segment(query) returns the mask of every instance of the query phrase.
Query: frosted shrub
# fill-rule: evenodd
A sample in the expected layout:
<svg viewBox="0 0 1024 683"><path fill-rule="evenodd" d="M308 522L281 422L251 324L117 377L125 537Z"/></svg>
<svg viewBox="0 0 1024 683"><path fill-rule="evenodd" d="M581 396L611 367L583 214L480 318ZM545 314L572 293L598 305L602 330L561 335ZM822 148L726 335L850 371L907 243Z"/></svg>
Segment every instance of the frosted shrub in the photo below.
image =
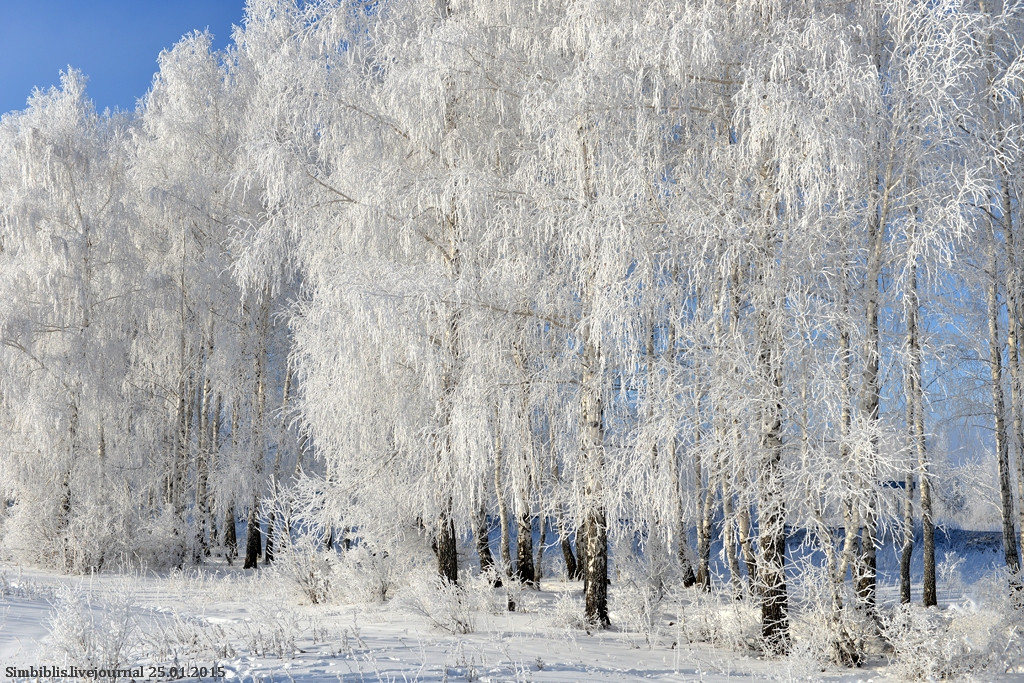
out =
<svg viewBox="0 0 1024 683"><path fill-rule="evenodd" d="M585 630L589 628L584 616L584 605L581 599L568 592L562 592L555 601L552 616L552 623L557 627L568 630Z"/></svg>
<svg viewBox="0 0 1024 683"><path fill-rule="evenodd" d="M740 650L756 649L760 634L759 611L749 600L734 600L729 587L717 587L709 591L689 589L677 589L673 597L677 607L680 630L688 642L705 642Z"/></svg>
<svg viewBox="0 0 1024 683"><path fill-rule="evenodd" d="M251 617L245 619L240 625L237 633L246 651L257 656L275 656L281 658L293 658L300 650L297 643L310 629L310 623L305 620L289 605L282 605L274 601L258 601L252 606Z"/></svg>
<svg viewBox="0 0 1024 683"><path fill-rule="evenodd" d="M792 620L793 644L788 660L795 677L813 677L813 673L823 671L831 664L846 666L859 666L865 661L866 637L875 628L870 616L863 610L851 609L835 609L829 600L806 605L800 610L799 619Z"/></svg>
<svg viewBox="0 0 1024 683"><path fill-rule="evenodd" d="M134 535L135 554L143 567L154 569L174 568L182 566L187 550L184 543L182 531L172 509L166 508L144 525Z"/></svg>
<svg viewBox="0 0 1024 683"><path fill-rule="evenodd" d="M388 552L368 544L361 543L342 553L338 559L336 569L338 584L334 592L337 599L347 603L385 602L392 598L401 584L406 568L399 558Z"/></svg>
<svg viewBox="0 0 1024 683"><path fill-rule="evenodd" d="M145 638L144 647L147 656L155 661L187 661L205 658L226 659L236 655L235 651L223 626L199 618L183 616L175 611L154 621Z"/></svg>
<svg viewBox="0 0 1024 683"><path fill-rule="evenodd" d="M962 569L967 559L952 551L948 551L937 567L937 578L939 583L944 586L948 592L956 594L962 593L965 587L963 577Z"/></svg>
<svg viewBox="0 0 1024 683"><path fill-rule="evenodd" d="M797 668L822 670L827 664L839 664L845 666L858 666L864 662L867 637L877 631L872 618L863 610L852 608L857 603L851 587L843 585L842 604L852 607L837 609L835 602L833 577L827 567L805 562L791 592L790 601L799 617L791 621L794 641L790 657L791 663Z"/></svg>
<svg viewBox="0 0 1024 683"><path fill-rule="evenodd" d="M960 657L964 654L960 645L949 634L945 620L938 610L926 608L916 605L901 605L896 607L883 623L883 635L893 648L891 665L896 674L906 679L919 680L946 678L963 672L958 670L963 664Z"/></svg>
<svg viewBox="0 0 1024 683"><path fill-rule="evenodd" d="M500 587L494 587L496 573L492 568L490 571L473 574L463 579L462 584L467 591L473 594L473 599L480 609L494 615L498 615L506 613L512 609L527 611L523 598L524 588L522 583L513 577L502 577Z"/></svg>
<svg viewBox="0 0 1024 683"><path fill-rule="evenodd" d="M9 510L3 520L0 542L4 557L15 558L25 563L56 568L63 568L62 548L62 535L55 525L57 501L49 498L26 495Z"/></svg>
<svg viewBox="0 0 1024 683"><path fill-rule="evenodd" d="M630 632L643 635L646 644L653 646L660 630L659 614L664 595L660 593L647 583L631 581L612 588L611 595L611 607L617 620Z"/></svg>
<svg viewBox="0 0 1024 683"><path fill-rule="evenodd" d="M113 670L126 667L136 660L140 644L139 629L133 609L133 601L129 592L119 592L112 595L109 602L101 604L93 604L91 597L67 587L58 591L57 598L49 619L50 643L46 658L51 658L65 665L83 668Z"/></svg>
<svg viewBox="0 0 1024 683"><path fill-rule="evenodd" d="M327 602L332 596L339 560L336 552L321 550L308 536L303 538L278 554L275 560L276 569L286 581L299 590L311 604L321 604Z"/></svg>
<svg viewBox="0 0 1024 683"><path fill-rule="evenodd" d="M995 673L1024 673L1024 608L1021 604L1024 596L1006 588L1011 585L1011 576L1003 569L986 576L973 585L972 597L950 610L957 628L968 636L976 647L983 639L987 642L989 670ZM969 629L973 621L982 622L973 633ZM1018 574L1015 580L1020 584L1024 576Z"/></svg>
<svg viewBox="0 0 1024 683"><path fill-rule="evenodd" d="M660 615L668 594L669 586L680 584L675 569L666 554L659 547L651 547L643 556L627 555L619 564L619 580L611 591L612 607L616 617L629 630L643 635L647 644L653 646L660 630Z"/></svg>
<svg viewBox="0 0 1024 683"><path fill-rule="evenodd" d="M11 508L3 522L0 547L4 555L22 562L72 573L84 573L112 569L123 569L140 565L147 568L162 569L180 565L185 555L182 531L171 510L167 510L141 524L132 516L133 506L120 489L109 487L102 490L103 497L96 491L76 491L75 503L61 525L60 498L42 499L35 495L25 495Z"/></svg>
<svg viewBox="0 0 1024 683"><path fill-rule="evenodd" d="M999 674L1019 670L1024 666L1024 649L1021 644L1024 633L1024 618L1013 606L1004 574L994 581L1000 587L980 586L978 595L982 600L966 599L944 611L913 605L898 606L884 621L883 634L893 648L891 665L896 673L905 678L918 680Z"/></svg>
<svg viewBox="0 0 1024 683"><path fill-rule="evenodd" d="M475 613L480 606L475 593L467 590L462 586L451 583L439 575L428 570L417 571L409 585L400 594L399 602L414 612L426 618L430 624L436 628L452 634L471 634L475 628Z"/></svg>

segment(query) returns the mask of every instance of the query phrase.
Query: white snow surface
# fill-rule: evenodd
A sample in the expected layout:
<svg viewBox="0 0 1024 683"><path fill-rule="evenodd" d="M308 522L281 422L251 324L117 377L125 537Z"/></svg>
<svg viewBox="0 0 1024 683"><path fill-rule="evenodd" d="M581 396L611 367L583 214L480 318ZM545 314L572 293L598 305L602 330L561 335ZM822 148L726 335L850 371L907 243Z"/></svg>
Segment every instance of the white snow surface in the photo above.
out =
<svg viewBox="0 0 1024 683"><path fill-rule="evenodd" d="M844 681L898 681L881 652L860 668L822 667L799 655L779 660L763 659L755 650L686 642L679 623L664 620L650 638L621 626L630 616L612 611L613 629L593 632L557 623L558 602L569 594L579 599L580 585L557 580L543 582L539 591L523 591L518 612L482 611L474 614L474 632L456 635L440 631L401 598L382 605L303 605L299 595L283 588L273 569L255 572L222 566L165 574L67 576L0 563L3 581L0 602L0 673L9 667L90 665L69 660L68 619L93 620L92 651L101 650L117 624L129 623L119 664L132 667L204 667L223 667L224 680L242 681L692 681L803 680ZM64 642L52 633L63 625ZM217 680L186 676L180 680ZM1023 680L1009 673L1004 680Z"/></svg>

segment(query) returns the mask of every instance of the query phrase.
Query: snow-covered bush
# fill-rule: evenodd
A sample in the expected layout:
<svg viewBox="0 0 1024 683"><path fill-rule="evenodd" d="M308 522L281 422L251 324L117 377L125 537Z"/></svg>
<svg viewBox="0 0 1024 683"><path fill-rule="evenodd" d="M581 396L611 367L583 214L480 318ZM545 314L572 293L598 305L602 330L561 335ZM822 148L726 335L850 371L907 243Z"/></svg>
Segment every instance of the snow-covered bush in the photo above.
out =
<svg viewBox="0 0 1024 683"><path fill-rule="evenodd" d="M235 651L228 633L222 625L210 622L206 619L186 616L176 612L162 614L162 618L154 620L144 639L144 651L147 656L155 661L194 661L206 658L220 660L235 656Z"/></svg>
<svg viewBox="0 0 1024 683"><path fill-rule="evenodd" d="M611 589L611 603L614 616L629 631L643 635L647 645L652 646L656 643L662 621L661 616L662 608L669 595L670 587L680 584L677 568L659 544L647 548L643 555L629 554L617 563L618 580Z"/></svg>
<svg viewBox="0 0 1024 683"><path fill-rule="evenodd" d="M236 634L242 647L249 653L259 656L275 656L279 658L293 658L300 650L298 642L310 629L310 624L290 605L271 600L259 600L252 605L251 616L242 621Z"/></svg>
<svg viewBox="0 0 1024 683"><path fill-rule="evenodd" d="M792 623L793 642L789 660L795 670L821 670L828 665L857 666L863 663L869 638L877 631L873 620L866 611L854 608L856 597L851 587L843 586L840 601L846 608L836 606L834 579L827 566L817 566L810 562L804 562L797 579L791 585L790 604L795 607Z"/></svg>
<svg viewBox="0 0 1024 683"><path fill-rule="evenodd" d="M336 566L337 585L334 591L335 598L344 603L363 603L374 602L383 603L393 598L400 587L404 585L406 565L400 557L367 543L361 543L341 553Z"/></svg>
<svg viewBox="0 0 1024 683"><path fill-rule="evenodd" d="M894 672L905 679L916 680L926 680L943 679L962 674L971 668L964 659L966 654L960 642L951 635L946 617L937 610L911 604L897 606L883 622L883 635L893 648L891 663Z"/></svg>
<svg viewBox="0 0 1024 683"><path fill-rule="evenodd" d="M756 650L760 631L760 609L752 600L736 600L729 586L714 585L711 591L687 589L677 589L673 596L674 608L679 620L679 630L688 642L705 642L740 650Z"/></svg>
<svg viewBox="0 0 1024 683"><path fill-rule="evenodd" d="M475 631L475 616L481 607L477 593L457 584L452 584L435 572L424 570L415 572L408 586L399 593L398 602L412 611L426 618L433 627L454 634L467 634Z"/></svg>
<svg viewBox="0 0 1024 683"><path fill-rule="evenodd" d="M181 567L187 555L187 550L183 530L172 510L165 508L161 512L139 528L132 536L135 556L143 567L155 570Z"/></svg>
<svg viewBox="0 0 1024 683"><path fill-rule="evenodd" d="M895 673L904 678L918 680L971 677L1024 671L1024 614L1014 605L1005 572L985 579L976 586L973 597L966 598L944 610L913 605L902 605L894 609L883 621L883 635L893 648L891 665Z"/></svg>
<svg viewBox="0 0 1024 683"><path fill-rule="evenodd" d="M510 611L530 611L534 607L531 600L526 598L524 584L513 576L501 576L501 586L495 587L497 572L492 569L488 571L470 574L461 579L461 583L466 590L473 594L473 599L482 611L495 615L505 614Z"/></svg>
<svg viewBox="0 0 1024 683"><path fill-rule="evenodd" d="M62 537L55 522L58 501L51 497L35 495L30 493L19 499L7 512L3 519L2 532L2 550L5 558L15 559L26 564L56 568L63 568Z"/></svg>
<svg viewBox="0 0 1024 683"><path fill-rule="evenodd" d="M562 592L555 601L551 619L553 625L562 629L571 630L584 630L589 627L584 616L583 601L575 595L569 592Z"/></svg>
<svg viewBox="0 0 1024 683"><path fill-rule="evenodd" d="M275 559L276 570L288 583L297 588L306 599L313 604L321 604L327 602L332 598L339 561L337 553L318 547L316 543L307 536L278 553Z"/></svg>
<svg viewBox="0 0 1024 683"><path fill-rule="evenodd" d="M90 594L66 587L59 590L49 618L50 640L44 661L55 661L67 666L110 671L129 666L136 661L141 642L139 625L134 610L134 600L130 591L115 591L104 601L94 603Z"/></svg>

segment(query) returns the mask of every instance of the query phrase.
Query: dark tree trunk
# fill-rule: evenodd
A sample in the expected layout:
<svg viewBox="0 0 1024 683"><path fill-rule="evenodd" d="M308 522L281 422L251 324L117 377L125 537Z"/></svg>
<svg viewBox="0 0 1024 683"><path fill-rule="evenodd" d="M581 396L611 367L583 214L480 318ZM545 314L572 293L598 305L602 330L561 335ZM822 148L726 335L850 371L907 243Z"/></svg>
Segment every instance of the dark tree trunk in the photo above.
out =
<svg viewBox="0 0 1024 683"><path fill-rule="evenodd" d="M262 554L262 538L261 527L259 519L259 503L258 498L253 502L248 515L247 526L246 553L243 566L244 569L257 568L258 561Z"/></svg>
<svg viewBox="0 0 1024 683"><path fill-rule="evenodd" d="M536 584L539 585L543 575L542 566L543 568L543 557L546 541L547 531L549 524L545 515L541 515L539 519L539 530L540 534L534 562L534 579Z"/></svg>
<svg viewBox="0 0 1024 683"><path fill-rule="evenodd" d="M906 296L907 308L907 332L910 361L908 379L907 404L908 424L917 456L923 538L924 571L923 582L923 605L928 606L937 606L934 530L929 465L926 443L923 401L921 345L918 332L918 319L917 264L911 263ZM907 517L912 523L913 477L907 476Z"/></svg>
<svg viewBox="0 0 1024 683"><path fill-rule="evenodd" d="M221 435L223 400L222 394L218 393L213 411L211 423L210 456L210 469L215 467L219 454ZM207 536L211 545L216 545L219 536L217 522L213 515L216 501L212 488L207 487L207 491L205 507L209 526L207 530ZM209 545L205 551L206 557L210 555Z"/></svg>
<svg viewBox="0 0 1024 683"><path fill-rule="evenodd" d="M234 504L230 504L226 512L224 524L224 532L225 558L230 566L238 554L238 549L236 525L236 516Z"/></svg>
<svg viewBox="0 0 1024 683"><path fill-rule="evenodd" d="M710 561L714 505L714 489L709 476L701 498L702 509L698 524L698 568L696 576L696 584L705 591L709 591L711 587Z"/></svg>
<svg viewBox="0 0 1024 683"><path fill-rule="evenodd" d="M608 607L608 562L607 529L604 509L600 508L591 512L587 518L585 580L586 585L585 600L585 617L587 622L599 628L606 628L610 626Z"/></svg>
<svg viewBox="0 0 1024 683"><path fill-rule="evenodd" d="M930 510L929 513L922 516L924 569L923 584L923 604L927 607L937 607L937 590L935 552L934 525Z"/></svg>
<svg viewBox="0 0 1024 683"><path fill-rule="evenodd" d="M564 561L566 565L566 575L568 580L576 581L581 579L577 561L572 549L571 541L567 536L563 535L560 540L560 543Z"/></svg>
<svg viewBox="0 0 1024 683"><path fill-rule="evenodd" d="M274 520L272 515L268 521L265 544L264 557L264 566L272 564L274 560Z"/></svg>
<svg viewBox="0 0 1024 683"><path fill-rule="evenodd" d="M566 567L566 578L571 581L581 580L580 571L576 556L573 551L569 530L564 520L564 516L560 515L557 521L558 526L557 528L559 536L561 550Z"/></svg>
<svg viewBox="0 0 1024 683"><path fill-rule="evenodd" d="M788 615L788 598L785 572L786 520L786 504L782 470L784 397L783 372L783 335L774 313L782 309L784 304L773 281L780 276L769 270L773 264L769 257L766 261L764 270L759 273L758 284L765 286L762 309L757 312L758 370L764 398L759 410L760 431L758 469L756 477L759 557L757 563L756 583L760 589L761 609L761 636L766 654L773 656L788 655L791 646ZM771 230L767 235L765 252L772 255L777 251L776 237ZM749 506L744 501L742 508L749 512Z"/></svg>
<svg viewBox="0 0 1024 683"><path fill-rule="evenodd" d="M873 513L869 515L861 531L859 546L860 552L856 577L856 592L861 606L870 614L876 614L876 594L877 566L875 540L875 531L876 521Z"/></svg>
<svg viewBox="0 0 1024 683"><path fill-rule="evenodd" d="M758 579L758 563L756 551L754 545L750 505L742 501L742 497L736 514L739 542L744 564L748 579L748 587L752 595L756 595L761 589ZM740 485L743 490L748 487L746 477L740 477Z"/></svg>
<svg viewBox="0 0 1024 683"><path fill-rule="evenodd" d="M587 546L586 533L586 521L577 529L575 537L575 544L577 560L577 567L578 575L577 580L583 581L585 591L587 578L586 569Z"/></svg>
<svg viewBox="0 0 1024 683"><path fill-rule="evenodd" d="M458 584L458 570L457 543L451 509L451 501L449 500L444 511L438 520L437 526L436 549L438 564L438 573L451 584Z"/></svg>
<svg viewBox="0 0 1024 683"><path fill-rule="evenodd" d="M782 443L781 434L782 403L773 402L762 424L763 433L762 444L763 454L759 508L759 544L762 552L759 564L759 581L761 592L761 628L766 650L771 655L787 655L790 648L787 589L785 575L785 508L781 466ZM781 370L772 362L775 372L776 397L782 397Z"/></svg>
<svg viewBox="0 0 1024 683"><path fill-rule="evenodd" d="M1005 402L1004 397L1001 352L1002 345L998 325L1000 310L997 287L998 279L998 260L993 247L990 265L991 271L987 295L989 326L989 340L991 387L994 421L994 430L1001 508L1004 560L1009 571L1013 573L1019 571L1018 551L1013 509L1014 505L1011 477L1007 431L1005 423Z"/></svg>
<svg viewBox="0 0 1024 683"><path fill-rule="evenodd" d="M490 529L485 510L481 507L477 516L474 532L481 574L493 573L492 587L500 587L502 584L500 573L495 571L494 558L490 545L489 539Z"/></svg>
<svg viewBox="0 0 1024 683"><path fill-rule="evenodd" d="M905 479L904 514L904 536L900 559L900 604L909 604L911 600L911 582L910 569L914 543L913 492L913 486L914 480L913 475L908 473Z"/></svg>
<svg viewBox="0 0 1024 683"><path fill-rule="evenodd" d="M599 629L610 627L608 609L608 552L604 497L604 480L605 466L603 394L604 383L602 354L599 342L600 330L593 333L587 321L579 332L582 345L580 388L580 441L584 478L584 492L586 537L584 566L585 586L585 620ZM581 137L582 191L588 205L597 195L594 177L595 150L590 143L587 125L580 126ZM585 290L581 293L587 320L596 297L595 287L597 262L596 255L592 255Z"/></svg>
<svg viewBox="0 0 1024 683"><path fill-rule="evenodd" d="M532 516L528 512L520 515L517 527L517 539L516 578L527 585L535 585L535 572L533 562L533 546L532 542L533 520Z"/></svg>
<svg viewBox="0 0 1024 683"><path fill-rule="evenodd" d="M867 232L867 267L865 277L865 348L860 401L860 413L871 429L869 458L870 472L876 467L879 451L877 428L880 416L879 376L881 355L880 348L879 313L882 286L884 249L888 207L888 194L878 199L875 190L878 186L889 187L892 176L891 164L886 170L884 177L874 176L868 193ZM876 615L876 595L877 575L876 556L877 498L874 481L870 479L858 482L868 500L860 534L860 556L858 560L855 586L859 604L868 614Z"/></svg>
<svg viewBox="0 0 1024 683"><path fill-rule="evenodd" d="M256 568L262 553L262 537L260 519L260 500L263 483L267 441L266 437L267 349L267 341L269 334L270 289L268 285L264 290L260 301L256 330L260 340L256 354L254 383L255 399L255 412L252 425L252 468L255 490L247 521L246 553L243 568Z"/></svg>

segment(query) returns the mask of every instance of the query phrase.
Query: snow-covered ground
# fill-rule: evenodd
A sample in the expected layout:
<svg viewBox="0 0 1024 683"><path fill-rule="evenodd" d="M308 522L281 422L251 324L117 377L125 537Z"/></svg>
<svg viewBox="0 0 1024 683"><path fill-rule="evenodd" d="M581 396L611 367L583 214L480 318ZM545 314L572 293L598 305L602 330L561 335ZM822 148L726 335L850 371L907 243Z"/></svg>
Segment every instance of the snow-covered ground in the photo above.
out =
<svg viewBox="0 0 1024 683"><path fill-rule="evenodd" d="M403 590L385 604L308 604L277 567L255 572L214 564L202 570L128 576L109 574L72 577L0 564L0 671L35 666L142 667L147 677L163 666L166 679L183 670L185 680L213 680L219 666L225 679L248 681L702 681L769 680L898 681L905 670L895 666L881 647L858 669L822 665L813 649L815 616L798 612L794 617L795 654L783 660L766 660L758 654L749 635L757 630L755 606L681 591L659 602L652 619L641 619L644 608L621 582L613 597L613 630L589 633L579 621L580 586L557 579L544 581L540 589L517 593L517 612L503 610L508 593L476 582L474 603L454 607L465 628L442 628L453 607L427 601L429 582ZM978 593L962 577L976 574L962 570L988 558L978 554L943 576L944 613L956 615L977 611ZM985 672L984 680L1024 680L1024 669ZM891 603L896 596L889 584L879 594ZM191 676L194 667L209 670L206 678ZM1019 640L1004 647L1021 648Z"/></svg>

